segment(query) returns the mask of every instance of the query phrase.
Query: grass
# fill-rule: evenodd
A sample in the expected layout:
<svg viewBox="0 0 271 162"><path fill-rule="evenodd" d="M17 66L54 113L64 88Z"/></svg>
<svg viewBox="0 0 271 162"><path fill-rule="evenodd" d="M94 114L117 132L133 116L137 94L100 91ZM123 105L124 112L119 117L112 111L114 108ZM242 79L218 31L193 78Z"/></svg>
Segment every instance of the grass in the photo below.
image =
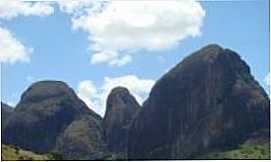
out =
<svg viewBox="0 0 271 162"><path fill-rule="evenodd" d="M242 144L238 149L221 152L219 151L214 151L210 153L204 154L197 158L202 159L270 159L270 144L267 142L263 144L258 144L248 143Z"/></svg>
<svg viewBox="0 0 271 162"><path fill-rule="evenodd" d="M26 160L33 160L38 161L51 160L55 160L55 156L50 154L41 155L28 151L19 148L19 147L7 145L2 144L1 146L2 148L1 159L5 161L9 161Z"/></svg>

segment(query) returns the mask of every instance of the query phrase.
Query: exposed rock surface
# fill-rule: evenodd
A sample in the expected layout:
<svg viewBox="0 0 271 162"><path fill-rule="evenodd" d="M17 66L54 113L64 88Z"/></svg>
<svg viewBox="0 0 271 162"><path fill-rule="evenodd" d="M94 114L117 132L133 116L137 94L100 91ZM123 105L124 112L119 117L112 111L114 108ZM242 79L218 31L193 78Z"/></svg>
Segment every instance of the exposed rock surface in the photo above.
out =
<svg viewBox="0 0 271 162"><path fill-rule="evenodd" d="M108 146L110 150L116 153L119 153L126 154L127 150L127 141L128 143L127 135L127 131L128 127L137 111L139 110L140 106L136 100L129 92L126 88L120 87L115 87L111 92L108 97L106 107L106 111L105 116L103 120L103 125L106 135L106 139Z"/></svg>
<svg viewBox="0 0 271 162"><path fill-rule="evenodd" d="M1 103L1 122L2 126L1 124L2 128L1 126L2 130L3 130L5 126L8 119L12 113L14 109L15 108L13 108L10 106L2 102Z"/></svg>
<svg viewBox="0 0 271 162"><path fill-rule="evenodd" d="M227 148L234 147L242 142L246 139L248 134L262 128L269 128L269 115L270 109L268 96L253 77L247 64L235 52L228 49L224 49L217 45L209 45L194 53L186 58L166 74L156 83L151 92L149 97L133 122L129 132L128 159L186 159L213 148Z"/></svg>
<svg viewBox="0 0 271 162"><path fill-rule="evenodd" d="M88 152L91 156L93 150L99 147L103 147L103 143L99 140L103 138L103 133L100 129L101 125L101 117L88 108L76 95L74 91L69 86L63 82L57 81L42 81L32 84L23 94L19 103L10 117L3 133L2 139L5 143L15 145L34 152L41 153L47 153L52 151L56 151L64 154L65 158L69 159L72 151L74 151L68 147L60 147L66 145L60 142L62 141L66 142L66 139L72 138L75 142L72 147L76 148L81 147L86 143L88 143L89 147L84 147L82 152ZM76 158L80 160L80 156L76 157L77 153L76 150L73 158ZM84 142L79 140L82 136L86 137ZM89 134L89 130L96 133ZM81 129L83 126L87 130ZM80 122L80 125L75 123Z"/></svg>

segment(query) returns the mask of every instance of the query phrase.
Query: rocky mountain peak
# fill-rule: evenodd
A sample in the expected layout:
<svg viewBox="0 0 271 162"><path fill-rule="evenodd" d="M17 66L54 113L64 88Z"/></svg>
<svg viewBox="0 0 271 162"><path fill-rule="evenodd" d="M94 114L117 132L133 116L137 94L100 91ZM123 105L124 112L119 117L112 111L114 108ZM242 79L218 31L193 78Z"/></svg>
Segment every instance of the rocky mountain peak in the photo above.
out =
<svg viewBox="0 0 271 162"><path fill-rule="evenodd" d="M152 89L148 98L141 107L126 87L117 87L111 90L106 102L106 111L103 119L97 114L88 108L84 102L78 98L75 92L65 82L48 80L34 83L24 92L19 102L13 110L7 105L1 102L2 112L2 143L15 146L38 153L46 154L53 151L62 155L65 160L95 160L116 159L120 160L159 159L187 159L200 158L204 153L208 156L214 151L221 152L235 150L247 143L267 143L270 148L270 104L269 97L252 75L249 67L243 59L235 52L215 44L210 44L189 55L167 73L158 80ZM257 147L261 152L266 150Z"/></svg>
<svg viewBox="0 0 271 162"><path fill-rule="evenodd" d="M114 152L125 152L126 147L127 143L127 128L140 106L137 102L135 98L129 93L128 89L127 89L123 87L115 87L111 92L108 97L106 107L106 111L105 115L103 119L103 126L105 130L106 134L107 141L110 149Z"/></svg>
<svg viewBox="0 0 271 162"><path fill-rule="evenodd" d="M200 52L211 54L220 53L224 50L223 47L217 44L209 44L205 46L200 49L199 51L202 51Z"/></svg>
<svg viewBox="0 0 271 162"><path fill-rule="evenodd" d="M126 114L127 118L131 118L129 117L134 114L140 106L139 105L135 98L131 95L128 89L123 87L117 87L113 89L112 89L109 95L108 94L106 109L105 117L106 119L108 115L117 115L115 114L110 114L113 113L122 113L126 112L129 114Z"/></svg>
<svg viewBox="0 0 271 162"><path fill-rule="evenodd" d="M120 95L120 94L125 95L126 95L130 93L128 89L124 87L118 86L120 87L116 87L112 89L110 94L115 95L115 94Z"/></svg>
<svg viewBox="0 0 271 162"><path fill-rule="evenodd" d="M106 110L104 118L104 122L106 126L108 122L108 125L120 123L118 124L124 125L122 124L126 125L127 123L139 108L140 106L134 97L135 96L132 96L127 88L121 87L117 87L113 89L108 96L106 106ZM116 122L118 123L114 123L115 122Z"/></svg>
<svg viewBox="0 0 271 162"><path fill-rule="evenodd" d="M229 49L225 49L218 45L214 44L210 44L200 49L183 59L180 63L175 66L172 70L180 72L183 71L179 68L184 68L201 64L210 64L208 65L215 64L219 64L222 66L234 68L236 68L232 70L238 70L242 69L248 72L249 73L250 72L249 67L241 58L237 53Z"/></svg>
<svg viewBox="0 0 271 162"><path fill-rule="evenodd" d="M41 100L51 97L55 97L59 96L64 95L72 97L75 97L75 94L71 88L65 83L61 81L45 80L47 81L41 81L33 83L22 95L21 100L24 101L38 102Z"/></svg>
<svg viewBox="0 0 271 162"><path fill-rule="evenodd" d="M25 149L31 150L38 153L46 153L53 150L55 148L58 137L62 134L66 127L74 121L80 119L82 115L88 115L95 121L100 121L101 117L97 114L88 108L85 103L78 98L75 93L66 83L58 81L40 81L42 82L37 82L31 85L23 94L20 101L17 105L14 111L10 117L2 134L3 139L4 143L9 144L16 145Z"/></svg>
<svg viewBox="0 0 271 162"><path fill-rule="evenodd" d="M237 53L231 50L222 48L216 45L208 45L190 55L161 78L154 86L148 98L133 122L129 132L129 139L128 154L128 158L159 159L180 159L189 158L199 152L213 148L233 147L246 138L247 134L262 128L269 128L269 98L251 74L248 65L240 57ZM164 134L159 137L158 134Z"/></svg>

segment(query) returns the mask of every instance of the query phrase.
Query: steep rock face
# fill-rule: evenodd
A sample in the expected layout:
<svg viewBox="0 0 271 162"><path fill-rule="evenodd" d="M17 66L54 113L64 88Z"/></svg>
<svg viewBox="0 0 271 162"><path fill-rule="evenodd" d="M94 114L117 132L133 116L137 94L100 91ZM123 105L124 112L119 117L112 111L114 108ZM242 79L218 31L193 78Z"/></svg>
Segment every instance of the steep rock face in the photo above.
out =
<svg viewBox="0 0 271 162"><path fill-rule="evenodd" d="M15 145L34 152L41 153L47 153L55 150L57 141L63 133L66 134L67 130L71 126L68 126L76 120L82 120L80 116L85 115L92 120L97 122L93 125L93 129L99 125L101 121L101 117L88 108L76 95L74 91L65 83L58 81L43 81L32 84L23 94L19 103L10 117L3 133L2 139L5 143ZM56 150L59 152L67 152L64 147L63 150ZM88 129L92 128L90 124ZM68 131L75 134L76 132Z"/></svg>
<svg viewBox="0 0 271 162"><path fill-rule="evenodd" d="M127 130L129 125L140 106L137 102L135 98L131 95L127 89L122 87L115 87L111 92L108 97L106 107L106 112L103 121L103 125L105 132L106 139L108 146L110 150L116 153L122 153L126 154L127 144Z"/></svg>
<svg viewBox="0 0 271 162"><path fill-rule="evenodd" d="M14 109L15 108L13 108L10 106L2 102L1 103L1 122L2 126L1 124L2 132L6 124L8 119L12 113Z"/></svg>
<svg viewBox="0 0 271 162"><path fill-rule="evenodd" d="M269 99L265 92L254 79L250 73L248 65L234 52L227 49L223 49L217 45L209 45L194 53L186 58L180 63L161 78L155 85L152 90L148 99L144 104L133 123L129 131L128 158L133 159L181 159L190 158L211 148L224 148L236 146L246 138L247 134L261 128L269 128Z"/></svg>

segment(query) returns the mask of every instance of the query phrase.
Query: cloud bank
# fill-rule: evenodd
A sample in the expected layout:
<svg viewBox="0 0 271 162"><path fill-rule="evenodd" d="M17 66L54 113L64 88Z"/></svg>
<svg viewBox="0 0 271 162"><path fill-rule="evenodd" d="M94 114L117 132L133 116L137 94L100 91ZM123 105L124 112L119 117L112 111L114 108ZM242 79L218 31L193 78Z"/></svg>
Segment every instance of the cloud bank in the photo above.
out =
<svg viewBox="0 0 271 162"><path fill-rule="evenodd" d="M132 57L125 52L137 49L156 50L160 50L173 47L179 44L179 42L188 37L195 37L201 34L200 30L205 16L205 12L200 3L194 0L182 0L162 1L158 0L148 1L142 1L138 0L126 1L103 0L99 1L95 0L91 2L87 0L81 0L75 3L64 3L74 0L61 0L63 4L60 5L63 11L72 15L72 24L74 29L86 31L89 35L90 48L92 51L91 63L94 64L107 63L110 65L122 66L132 61ZM97 57L104 57L103 61L97 61ZM113 53L115 57L111 57Z"/></svg>
<svg viewBox="0 0 271 162"><path fill-rule="evenodd" d="M132 58L131 53L139 49L152 50L161 50L177 46L180 42L186 38L199 36L201 33L201 29L205 15L205 11L197 0L173 0L169 1L153 0L149 1L133 0L118 1L112 0L57 0L54 2L27 2L19 0L0 0L0 19L9 20L21 16L46 16L54 14L54 7L58 6L61 11L66 13L71 16L72 28L75 30L82 30L88 33L89 44L91 56L90 61L91 64L107 64L111 66L122 66L132 62Z"/></svg>

